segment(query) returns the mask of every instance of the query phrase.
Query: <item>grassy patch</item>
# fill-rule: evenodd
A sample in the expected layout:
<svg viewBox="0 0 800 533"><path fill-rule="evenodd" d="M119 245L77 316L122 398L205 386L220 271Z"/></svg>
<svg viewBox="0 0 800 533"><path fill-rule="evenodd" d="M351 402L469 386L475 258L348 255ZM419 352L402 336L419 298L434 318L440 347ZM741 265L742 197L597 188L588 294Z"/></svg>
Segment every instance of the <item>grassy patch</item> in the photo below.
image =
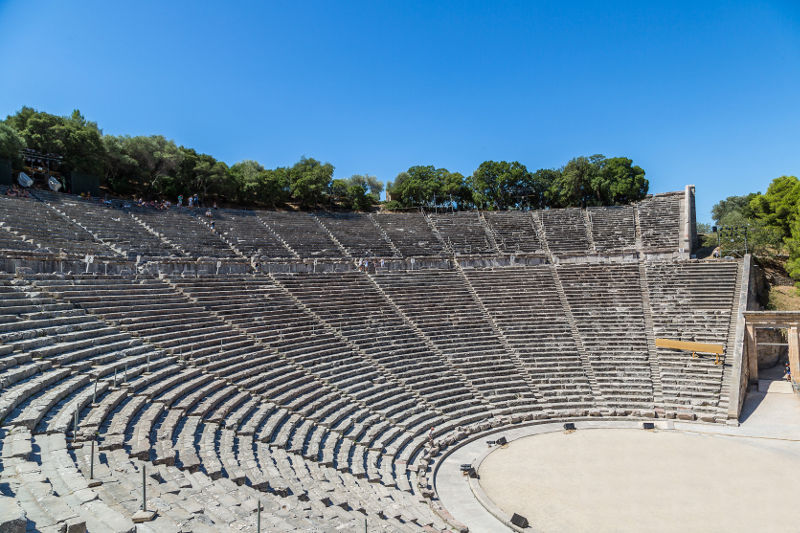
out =
<svg viewBox="0 0 800 533"><path fill-rule="evenodd" d="M788 310L800 310L800 292L794 285L775 285L770 287L768 297L767 309L783 311Z"/></svg>

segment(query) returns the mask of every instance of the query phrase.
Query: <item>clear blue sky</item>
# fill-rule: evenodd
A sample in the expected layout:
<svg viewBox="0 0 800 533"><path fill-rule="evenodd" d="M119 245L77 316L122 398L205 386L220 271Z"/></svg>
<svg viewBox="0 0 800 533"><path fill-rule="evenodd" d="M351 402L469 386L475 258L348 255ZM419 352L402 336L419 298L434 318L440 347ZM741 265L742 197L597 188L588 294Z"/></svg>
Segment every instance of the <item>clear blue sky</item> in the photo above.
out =
<svg viewBox="0 0 800 533"><path fill-rule="evenodd" d="M367 172L387 181L413 164L431 164L468 174L483 160L518 160L532 169L560 166L576 155L628 156L647 171L652 193L680 189L689 182L698 185L698 220L710 220L710 206L722 197L765 189L771 179L783 174L800 175L800 2L468 2L214 2L0 1L0 116L26 105L61 115L77 108L111 134L161 134L230 163L254 158L266 166L290 165L304 155L334 163L337 178Z"/></svg>

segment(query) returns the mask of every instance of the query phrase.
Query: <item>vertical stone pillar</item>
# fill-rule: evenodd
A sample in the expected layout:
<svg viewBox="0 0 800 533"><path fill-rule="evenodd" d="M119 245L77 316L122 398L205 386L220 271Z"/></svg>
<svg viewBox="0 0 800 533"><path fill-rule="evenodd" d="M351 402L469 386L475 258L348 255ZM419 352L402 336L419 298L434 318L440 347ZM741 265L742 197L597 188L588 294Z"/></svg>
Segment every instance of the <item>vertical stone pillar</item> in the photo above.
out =
<svg viewBox="0 0 800 533"><path fill-rule="evenodd" d="M681 238L681 247L685 249L687 259L697 246L696 212L695 205L695 185L685 185L683 211L681 215L683 225L681 229L682 233Z"/></svg>
<svg viewBox="0 0 800 533"><path fill-rule="evenodd" d="M789 327L787 332L788 336L788 352L791 375L792 375L792 383L795 389L796 390L800 390L800 337L798 334L798 326Z"/></svg>
<svg viewBox="0 0 800 533"><path fill-rule="evenodd" d="M746 353L747 363L749 366L749 383L758 383L758 356L756 330L752 324L746 324Z"/></svg>

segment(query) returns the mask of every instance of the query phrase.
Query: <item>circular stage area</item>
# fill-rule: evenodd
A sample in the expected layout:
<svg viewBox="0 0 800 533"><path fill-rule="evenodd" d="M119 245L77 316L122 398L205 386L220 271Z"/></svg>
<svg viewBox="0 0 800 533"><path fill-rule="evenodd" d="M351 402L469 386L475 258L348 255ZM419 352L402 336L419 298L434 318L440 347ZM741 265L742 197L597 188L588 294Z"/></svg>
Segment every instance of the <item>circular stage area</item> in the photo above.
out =
<svg viewBox="0 0 800 533"><path fill-rule="evenodd" d="M478 468L480 489L505 517L515 512L527 518L533 532L606 532L635 531L668 532L797 531L800 525L796 511L800 490L800 442L669 430L613 429L581 429L573 432L558 431L519 438L485 456ZM497 522L497 532L506 527Z"/></svg>

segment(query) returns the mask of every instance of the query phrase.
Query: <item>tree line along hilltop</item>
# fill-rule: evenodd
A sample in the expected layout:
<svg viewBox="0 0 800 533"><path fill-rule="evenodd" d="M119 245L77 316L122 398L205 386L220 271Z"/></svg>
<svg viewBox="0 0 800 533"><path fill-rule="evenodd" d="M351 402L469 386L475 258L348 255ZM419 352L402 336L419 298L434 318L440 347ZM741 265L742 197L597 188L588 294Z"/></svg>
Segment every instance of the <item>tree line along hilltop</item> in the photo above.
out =
<svg viewBox="0 0 800 533"><path fill-rule="evenodd" d="M197 193L206 199L248 206L279 206L291 203L303 208L330 206L359 210L367 209L380 201L385 185L373 175L354 175L346 179L334 179L333 164L304 157L292 166L270 169L252 160L241 161L230 166L212 156L175 143L161 135L142 136L104 135L96 123L89 121L77 110L68 116L60 116L24 107L0 123L0 159L11 159L14 170L22 170L21 149L28 148L40 153L54 153L64 157L59 170L66 174L77 172L100 177L103 188L114 194L147 198L170 198ZM385 187L389 200L383 207L394 209L436 205L456 208L513 209L625 204L642 198L649 192L645 171L628 158L595 156L574 158L560 169L542 169L532 172L519 162L485 161L469 176L433 166L416 165L400 173Z"/></svg>
<svg viewBox="0 0 800 533"><path fill-rule="evenodd" d="M253 160L243 160L230 166L208 154L201 153L161 136L105 135L95 122L87 120L77 109L70 116L60 116L24 107L0 123L0 159L10 160L15 171L25 170L20 152L26 148L63 157L58 170L63 174L79 172L99 177L105 190L120 196L171 199L197 193L205 200L254 207L275 207L291 204L302 208L331 207L366 211L379 203L385 185L374 175L354 175L345 179L334 179L334 165L305 156L291 166L270 169ZM386 210L438 206L459 209L477 208L491 210L622 205L645 198L650 187L644 171L629 158L594 156L573 158L560 168L531 171L518 161L485 161L469 176L431 165L413 165L386 184ZM792 175L775 178L765 193L729 197L715 205L712 214L716 225L748 227L749 250L762 257L780 260L793 280L800 281L800 181ZM701 223L699 230L707 235L705 244L713 246L717 238Z"/></svg>

